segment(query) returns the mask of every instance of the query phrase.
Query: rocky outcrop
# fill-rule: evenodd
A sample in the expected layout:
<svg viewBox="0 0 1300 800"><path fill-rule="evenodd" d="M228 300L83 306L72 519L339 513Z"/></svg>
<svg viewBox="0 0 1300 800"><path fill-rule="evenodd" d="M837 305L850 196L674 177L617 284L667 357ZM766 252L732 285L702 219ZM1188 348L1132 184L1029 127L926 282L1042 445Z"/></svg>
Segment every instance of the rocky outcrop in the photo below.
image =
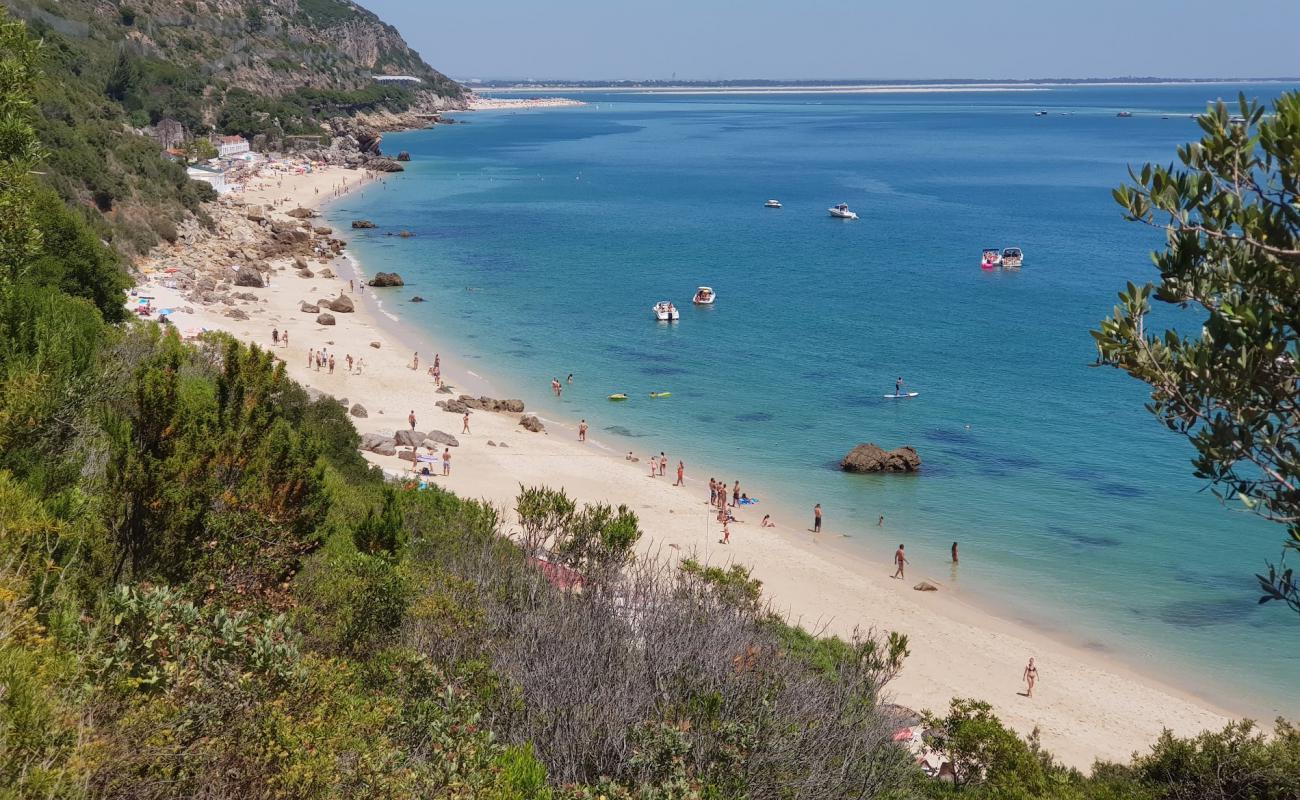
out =
<svg viewBox="0 0 1300 800"><path fill-rule="evenodd" d="M938 591L939 587L930 581L923 581L913 586L915 591L931 592Z"/></svg>
<svg viewBox="0 0 1300 800"><path fill-rule="evenodd" d="M286 215L300 219L308 219L316 216L316 212L310 209L299 207L286 212Z"/></svg>
<svg viewBox="0 0 1300 800"><path fill-rule="evenodd" d="M378 272L368 281L368 285L378 288L403 286L404 282L400 275L396 273Z"/></svg>
<svg viewBox="0 0 1300 800"><path fill-rule="evenodd" d="M536 415L529 414L521 417L519 424L526 430L536 433L543 433L545 429L543 424Z"/></svg>
<svg viewBox="0 0 1300 800"><path fill-rule="evenodd" d="M401 172L405 169L402 164L391 158L369 158L365 163L366 168L375 171L390 173Z"/></svg>
<svg viewBox="0 0 1300 800"><path fill-rule="evenodd" d="M350 408L349 412L353 417L362 418L368 418L368 412L361 404L357 403Z"/></svg>
<svg viewBox="0 0 1300 800"><path fill-rule="evenodd" d="M853 448L841 461L841 468L845 471L858 473L897 472L911 473L920 469L921 461L915 449L909 446L900 447L887 451L874 444L862 443Z"/></svg>
<svg viewBox="0 0 1300 800"><path fill-rule="evenodd" d="M354 229L372 229L377 227L376 224L369 220L355 220L351 222L351 227Z"/></svg>
<svg viewBox="0 0 1300 800"><path fill-rule="evenodd" d="M397 153L396 160L400 162L409 162L411 159L410 153L404 150Z"/></svg>
<svg viewBox="0 0 1300 800"><path fill-rule="evenodd" d="M426 302L425 299L418 295L412 297L409 302L414 303L421 303Z"/></svg>
<svg viewBox="0 0 1300 800"><path fill-rule="evenodd" d="M424 432L403 429L396 432L395 437L395 443L401 446L417 447L428 437Z"/></svg>
<svg viewBox="0 0 1300 800"><path fill-rule="evenodd" d="M450 400L437 401L434 405L450 413L463 414L468 408L465 403L459 400L449 399Z"/></svg>
<svg viewBox="0 0 1300 800"><path fill-rule="evenodd" d="M428 448L436 448L437 445L443 445L453 447L459 447L459 442L455 437L445 432L435 430L428 433L426 438L421 445Z"/></svg>
<svg viewBox="0 0 1300 800"><path fill-rule="evenodd" d="M304 300L300 302L300 312L307 313L316 314L321 311L317 305Z"/></svg>
<svg viewBox="0 0 1300 800"><path fill-rule="evenodd" d="M354 312L355 308L353 300L348 296L344 294L340 294L340 296L332 300L323 300L318 304L338 313L350 313Z"/></svg>
<svg viewBox="0 0 1300 800"><path fill-rule="evenodd" d="M265 284L261 275L255 268L249 267L243 267L236 272L234 280L235 286L263 288Z"/></svg>
<svg viewBox="0 0 1300 800"><path fill-rule="evenodd" d="M326 313L320 313L316 319L317 324L325 326L332 326L336 324L336 319L332 314Z"/></svg>
<svg viewBox="0 0 1300 800"><path fill-rule="evenodd" d="M393 438L384 434L374 433L362 434L360 446L360 449L367 451L373 451L378 447L386 444L393 445Z"/></svg>
<svg viewBox="0 0 1300 800"><path fill-rule="evenodd" d="M473 409L496 412L522 413L524 409L524 404L522 400L514 399L497 400L486 396L476 397L468 395L460 395L458 399L463 406Z"/></svg>
<svg viewBox="0 0 1300 800"><path fill-rule="evenodd" d="M399 459L414 463L417 458L417 452L409 450L404 450L397 453Z"/></svg>

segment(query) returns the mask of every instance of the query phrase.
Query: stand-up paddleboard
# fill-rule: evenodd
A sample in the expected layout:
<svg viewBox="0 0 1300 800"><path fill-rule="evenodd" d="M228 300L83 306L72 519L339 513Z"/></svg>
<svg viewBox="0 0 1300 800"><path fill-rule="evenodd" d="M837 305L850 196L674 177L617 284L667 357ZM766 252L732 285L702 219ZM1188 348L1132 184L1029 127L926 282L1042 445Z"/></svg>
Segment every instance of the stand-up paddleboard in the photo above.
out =
<svg viewBox="0 0 1300 800"><path fill-rule="evenodd" d="M920 392L911 391L901 394L893 393L882 395L886 399L908 399L917 397Z"/></svg>
<svg viewBox="0 0 1300 800"><path fill-rule="evenodd" d="M648 397L655 398L666 398L671 397L671 392L663 391L656 392L650 392Z"/></svg>
<svg viewBox="0 0 1300 800"><path fill-rule="evenodd" d="M627 399L627 395L623 393L616 393L608 396L608 399L612 401L622 401Z"/></svg>

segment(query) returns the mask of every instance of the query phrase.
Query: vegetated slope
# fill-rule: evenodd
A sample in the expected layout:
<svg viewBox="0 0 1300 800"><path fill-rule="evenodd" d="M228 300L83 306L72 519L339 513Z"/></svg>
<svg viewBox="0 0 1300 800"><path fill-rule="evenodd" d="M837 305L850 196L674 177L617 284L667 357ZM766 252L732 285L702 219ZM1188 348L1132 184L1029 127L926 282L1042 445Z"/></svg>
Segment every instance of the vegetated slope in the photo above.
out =
<svg viewBox="0 0 1300 800"><path fill-rule="evenodd" d="M366 10L345 0L31 0L0 0L43 44L38 132L49 153L44 165L49 183L71 204L83 209L101 236L129 256L148 251L188 213L200 213L206 190L185 179L183 168L162 161L158 145L139 131L166 118L179 121L191 137L215 132L243 134L270 150L283 146L286 136L329 133L321 126L332 118L360 114L396 114L463 105L463 89L421 60L394 29ZM377 83L374 75L411 75L421 82L411 87Z"/></svg>

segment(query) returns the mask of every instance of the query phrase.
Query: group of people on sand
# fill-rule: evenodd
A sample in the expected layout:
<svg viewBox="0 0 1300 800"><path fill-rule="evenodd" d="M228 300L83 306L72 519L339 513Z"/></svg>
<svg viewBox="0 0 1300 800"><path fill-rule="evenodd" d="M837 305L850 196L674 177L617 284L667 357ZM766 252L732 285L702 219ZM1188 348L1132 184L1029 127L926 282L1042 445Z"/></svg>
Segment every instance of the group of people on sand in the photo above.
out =
<svg viewBox="0 0 1300 800"><path fill-rule="evenodd" d="M735 515L735 509L740 506L756 504L758 501L749 497L747 493L741 491L740 482L735 480L730 489L730 503L728 495L729 491L726 482L710 478L709 484L710 494L709 505L717 509L717 520L722 526L723 535L720 543L729 545L730 535L730 523L739 521ZM769 514L765 514L760 524L760 528L772 528L776 527Z"/></svg>
<svg viewBox="0 0 1300 800"><path fill-rule="evenodd" d="M336 357L325 348L308 350L307 366L310 370L313 366L316 371L326 370L329 374L333 374L336 367ZM349 374L361 374L364 368L364 358L354 359L350 354L346 354L343 361ZM273 339L277 335L277 331L273 331ZM286 332L281 338L288 337Z"/></svg>

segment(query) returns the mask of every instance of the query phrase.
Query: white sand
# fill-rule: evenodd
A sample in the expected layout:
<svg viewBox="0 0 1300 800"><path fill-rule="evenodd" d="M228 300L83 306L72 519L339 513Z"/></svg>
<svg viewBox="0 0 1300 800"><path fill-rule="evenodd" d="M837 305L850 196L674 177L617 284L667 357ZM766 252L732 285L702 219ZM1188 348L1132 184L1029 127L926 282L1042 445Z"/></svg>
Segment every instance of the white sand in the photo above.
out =
<svg viewBox="0 0 1300 800"><path fill-rule="evenodd" d="M426 371L437 348L427 341L420 346L420 370L410 370L412 332L390 333L391 324L374 306L376 298L407 299L407 289L366 289L353 295L358 312L334 315L339 324L326 328L298 309L300 299L332 297L348 289L348 266L337 261L338 279L302 278L290 271L276 272L272 287L251 290L261 301L239 306L252 316L247 322L228 319L214 306L175 315L180 330L223 329L246 341L269 347L272 327L290 333L290 347L278 350L296 381L366 407L369 417L354 420L361 433L399 430L413 409L421 431L441 430L456 435L451 477L432 479L455 493L510 508L520 483L562 487L581 500L626 503L641 517L644 547L671 557L695 551L715 562L733 560L751 567L779 609L811 626L844 636L858 626L907 633L911 652L901 675L890 687L895 701L913 708L942 711L952 696L985 698L1005 722L1024 734L1038 726L1045 745L1068 764L1087 769L1095 758L1124 759L1154 742L1164 726L1184 735L1224 725L1227 713L1146 676L1135 674L1102 654L1077 648L969 605L943 591L921 594L910 587L926 574L921 566L907 582L889 580L888 553L878 562L867 562L832 546L839 536L832 527L816 538L793 520L781 519L778 529L759 529L762 512L741 507L729 546L721 546L707 503L707 477L698 477L686 487L672 487L676 459L671 459L667 477L650 479L645 462L631 464L598 443L578 444L573 420L547 421L547 434L528 433L518 426L518 414L472 413L472 434L461 434L461 417L433 407L438 396ZM310 176L285 176L280 185L249 190L243 199L254 204L280 203L280 211L324 202L345 173L354 187L360 175L336 168ZM477 394L476 380L443 356L443 378L460 392ZM1030 655L1036 658L1042 675L1033 700L1022 696L1021 671ZM324 347L337 356L334 374L308 368L308 350ZM186 301L156 278L147 288L161 306L184 307ZM366 454L393 475L407 468L407 461ZM365 359L360 375L346 372L345 355ZM546 386L523 398L531 406L546 399ZM421 308L436 318L437 309L429 304Z"/></svg>

